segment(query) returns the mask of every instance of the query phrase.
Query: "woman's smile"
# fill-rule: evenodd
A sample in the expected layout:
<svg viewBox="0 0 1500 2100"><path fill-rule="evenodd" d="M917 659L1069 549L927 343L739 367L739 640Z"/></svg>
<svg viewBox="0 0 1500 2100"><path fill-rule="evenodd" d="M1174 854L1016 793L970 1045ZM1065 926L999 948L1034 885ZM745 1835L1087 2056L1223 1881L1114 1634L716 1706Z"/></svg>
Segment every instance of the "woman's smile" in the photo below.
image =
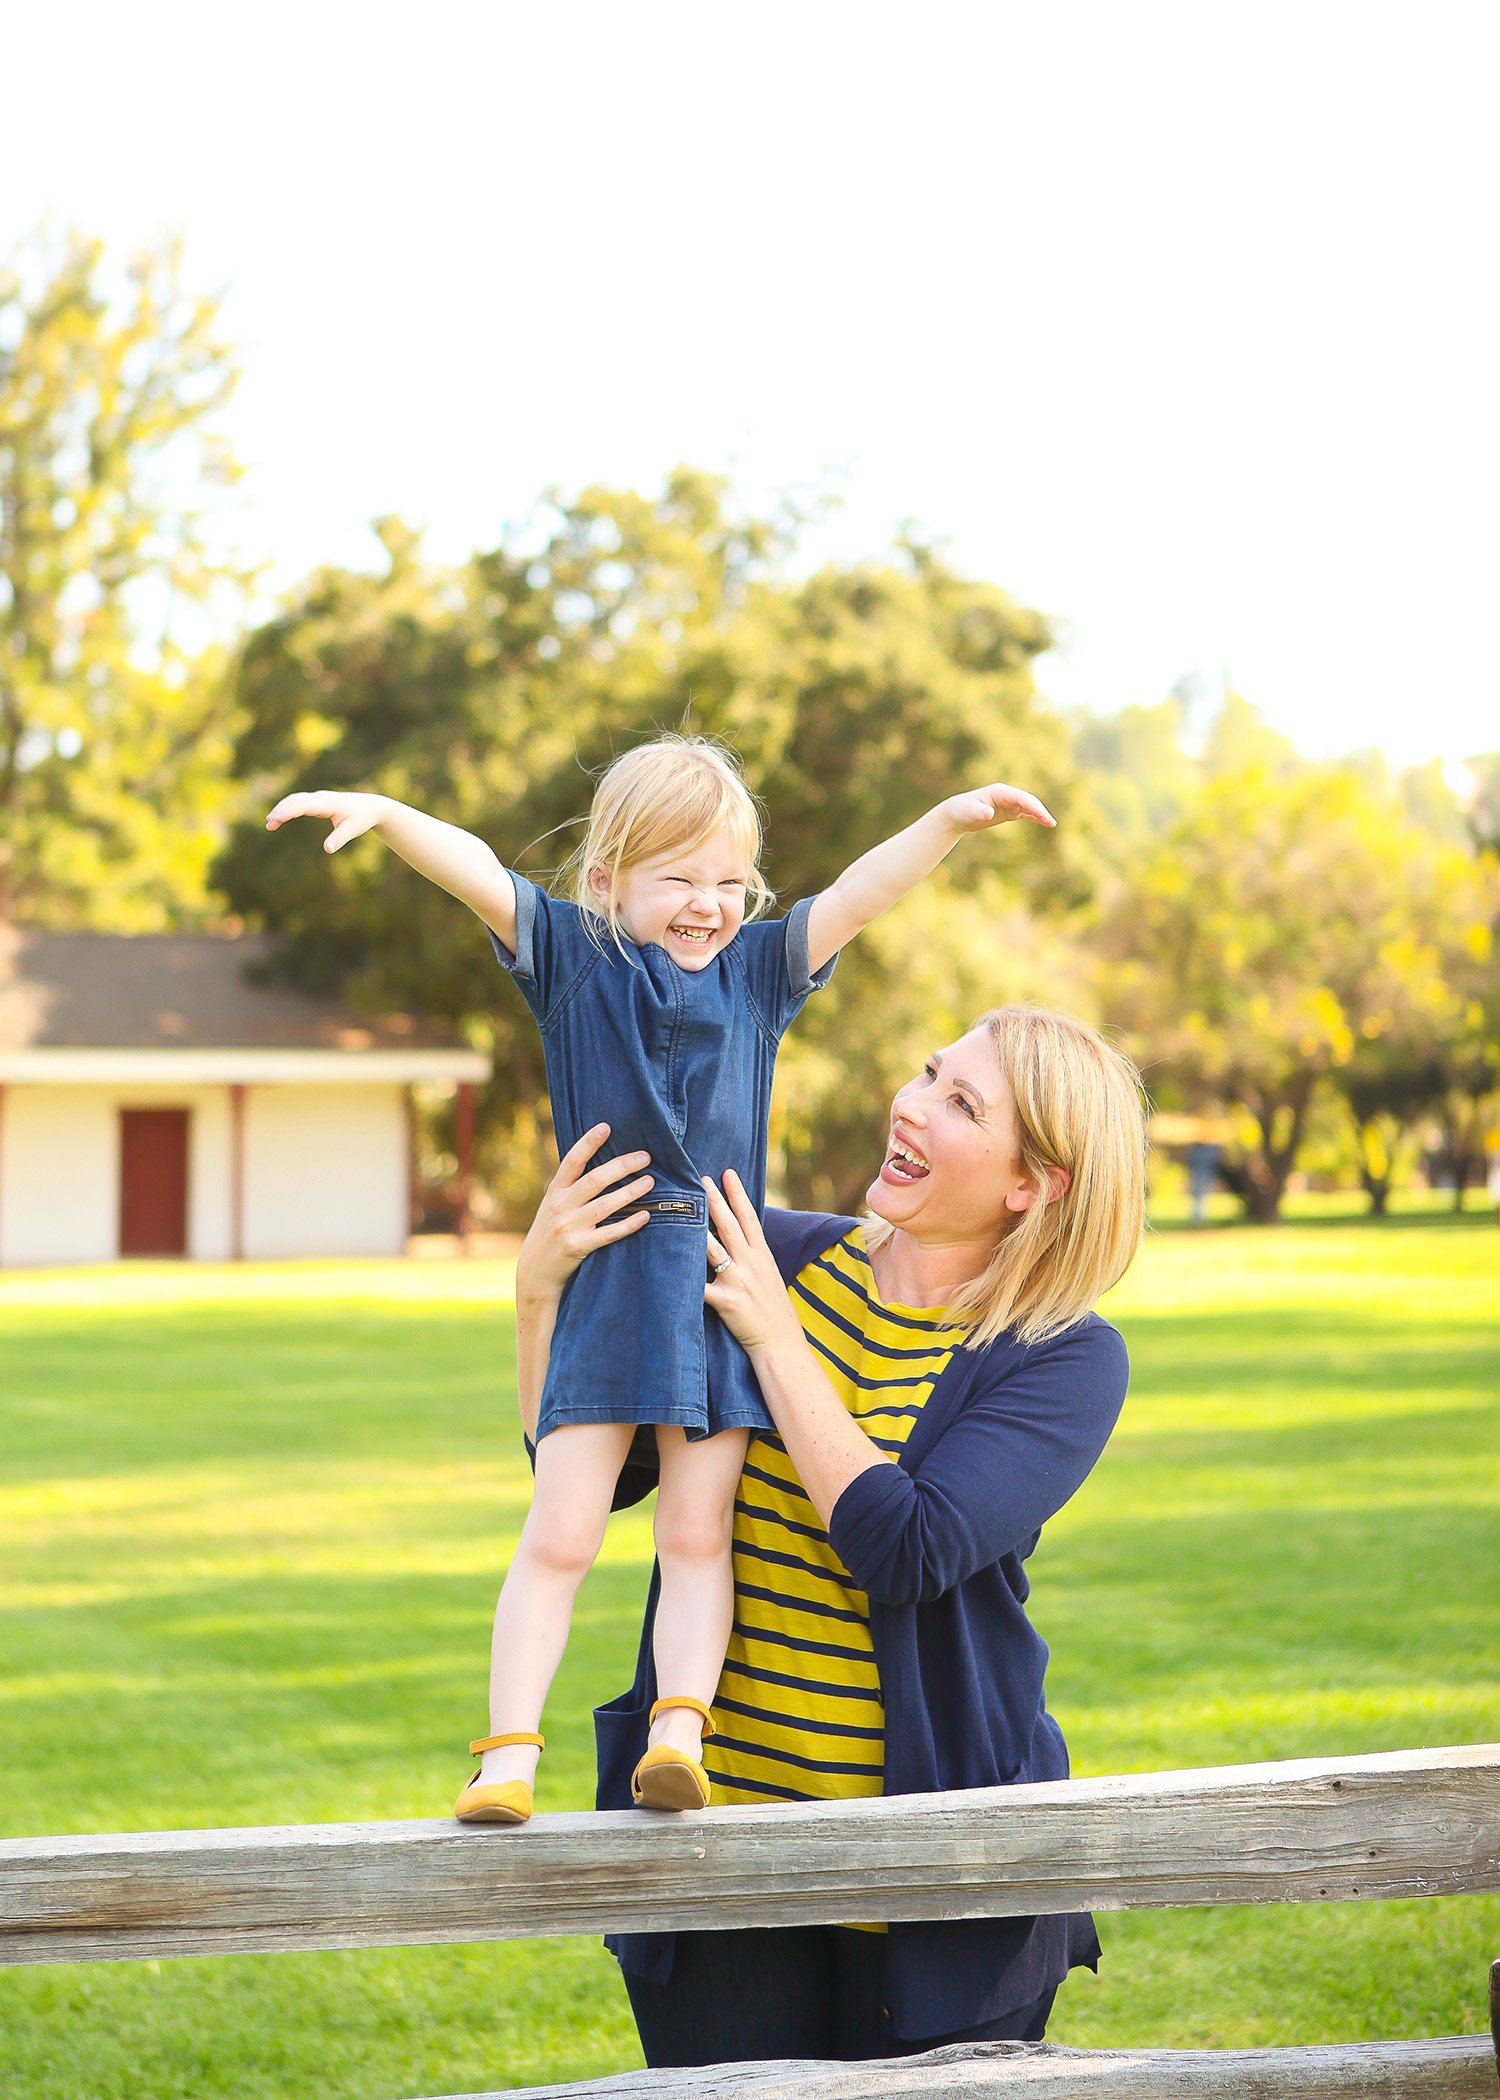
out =
<svg viewBox="0 0 1500 2100"><path fill-rule="evenodd" d="M894 1185L906 1185L925 1178L930 1171L930 1164L910 1143L893 1133L887 1156L880 1171L880 1178Z"/></svg>

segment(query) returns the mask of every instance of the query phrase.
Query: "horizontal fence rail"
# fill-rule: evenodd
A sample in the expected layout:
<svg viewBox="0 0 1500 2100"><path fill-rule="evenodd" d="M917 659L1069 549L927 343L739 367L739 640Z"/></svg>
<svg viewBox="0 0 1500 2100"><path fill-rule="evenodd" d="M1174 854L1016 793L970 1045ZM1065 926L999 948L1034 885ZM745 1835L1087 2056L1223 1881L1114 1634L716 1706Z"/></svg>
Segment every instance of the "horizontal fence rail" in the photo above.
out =
<svg viewBox="0 0 1500 2100"><path fill-rule="evenodd" d="M1246 2050L1082 2051L1042 2044L996 2043L949 2047L904 2060L854 2064L808 2063L729 2064L703 2069L635 2072L583 2083L464 2096L462 2100L999 2100L1011 2094L1042 2100L1253 2100L1496 2100L1500 2085L1488 2039L1453 2038L1424 2041Z"/></svg>
<svg viewBox="0 0 1500 2100"><path fill-rule="evenodd" d="M520 1829L477 1829L436 1821L24 1839L0 1841L0 1964L350 1948L638 1930L724 1928L880 1917L893 1922L1136 1908L1403 1897L1500 1891L1500 1744L1069 1781L863 1801L740 1807L667 1817L643 1812L542 1816Z"/></svg>

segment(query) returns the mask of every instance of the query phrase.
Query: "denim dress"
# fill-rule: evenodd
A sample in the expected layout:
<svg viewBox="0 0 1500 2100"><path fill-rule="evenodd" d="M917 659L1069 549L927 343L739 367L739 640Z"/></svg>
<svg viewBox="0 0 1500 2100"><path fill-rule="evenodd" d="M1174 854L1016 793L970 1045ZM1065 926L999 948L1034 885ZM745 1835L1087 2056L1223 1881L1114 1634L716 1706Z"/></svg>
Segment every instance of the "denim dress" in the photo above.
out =
<svg viewBox="0 0 1500 2100"><path fill-rule="evenodd" d="M781 920L748 922L701 971L683 970L658 943L615 945L605 928L592 940L577 906L551 897L511 870L516 893L516 953L490 933L497 957L516 982L541 1030L557 1145L561 1156L593 1125L608 1121L611 1133L599 1161L645 1149L655 1184L639 1207L652 1213L649 1225L588 1257L563 1288L536 1437L568 1423L675 1424L692 1439L733 1428L768 1428L772 1425L748 1359L702 1296L707 1272L707 1203L700 1177L735 1170L758 1211L764 1203L770 1093L779 1040L811 991L828 983L835 957L814 976L809 969L807 898Z"/></svg>

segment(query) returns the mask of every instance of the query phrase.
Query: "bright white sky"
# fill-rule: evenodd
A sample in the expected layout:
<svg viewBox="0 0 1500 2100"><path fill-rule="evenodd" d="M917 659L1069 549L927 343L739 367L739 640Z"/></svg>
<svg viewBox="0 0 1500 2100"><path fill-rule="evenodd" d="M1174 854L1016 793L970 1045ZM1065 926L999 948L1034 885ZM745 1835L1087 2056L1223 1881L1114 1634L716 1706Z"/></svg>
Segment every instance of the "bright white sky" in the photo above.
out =
<svg viewBox="0 0 1500 2100"><path fill-rule="evenodd" d="M1110 0L755 0L521 6L506 0L258 0L254 7L75 1L8 19L0 246L48 215L123 244L180 225L195 282L224 288L247 369L233 424L251 469L243 539L285 582L320 560L371 561L367 520L391 509L427 525L433 552L457 556L524 516L543 487L607 480L652 487L677 459L732 470L748 497L831 478L845 509L822 543L841 553L877 551L906 516L947 537L957 561L1066 621L1071 642L1041 666L1054 697L1106 706L1159 698L1184 671L1221 671L1312 754L1377 743L1402 760L1500 745L1500 681L1492 619L1500 551L1500 336L1494 215L1500 198L1500 13L1486 0L1260 0L1255 7Z"/></svg>

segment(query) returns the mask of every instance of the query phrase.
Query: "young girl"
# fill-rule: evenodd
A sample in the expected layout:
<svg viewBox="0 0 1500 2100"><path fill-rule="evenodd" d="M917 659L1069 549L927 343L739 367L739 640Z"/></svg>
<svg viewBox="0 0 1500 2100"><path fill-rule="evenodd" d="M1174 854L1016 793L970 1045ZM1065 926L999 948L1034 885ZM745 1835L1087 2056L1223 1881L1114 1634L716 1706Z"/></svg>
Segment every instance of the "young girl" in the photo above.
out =
<svg viewBox="0 0 1500 2100"><path fill-rule="evenodd" d="M963 834L1020 816L1050 827L1054 820L1032 795L995 783L951 798L853 863L829 888L776 921L756 921L771 897L759 874L760 820L731 753L709 739L667 737L626 752L601 778L574 867L573 901L559 902L504 866L480 839L377 794L293 793L267 815L268 830L301 815L330 820L329 853L371 829L413 866L476 910L541 1028L558 1152L601 1124L613 1133L603 1157L640 1159L637 1212L616 1241L577 1269L562 1298L536 1427L534 1499L494 1614L489 1735L470 1744L482 1763L454 1805L460 1821L518 1824L531 1816L543 1704L566 1643L575 1591L600 1548L615 1487L638 1424L654 1425L661 1470L654 1530L661 1578L653 1648L661 1696L632 1788L639 1804L668 1810L707 1806L710 1791L700 1749L732 1624L732 1506L750 1431L771 1425L746 1357L704 1301L708 1224L704 1180L733 1168L758 1208L763 1204L770 1090L778 1041L810 993L828 982L839 948L934 869Z"/></svg>

